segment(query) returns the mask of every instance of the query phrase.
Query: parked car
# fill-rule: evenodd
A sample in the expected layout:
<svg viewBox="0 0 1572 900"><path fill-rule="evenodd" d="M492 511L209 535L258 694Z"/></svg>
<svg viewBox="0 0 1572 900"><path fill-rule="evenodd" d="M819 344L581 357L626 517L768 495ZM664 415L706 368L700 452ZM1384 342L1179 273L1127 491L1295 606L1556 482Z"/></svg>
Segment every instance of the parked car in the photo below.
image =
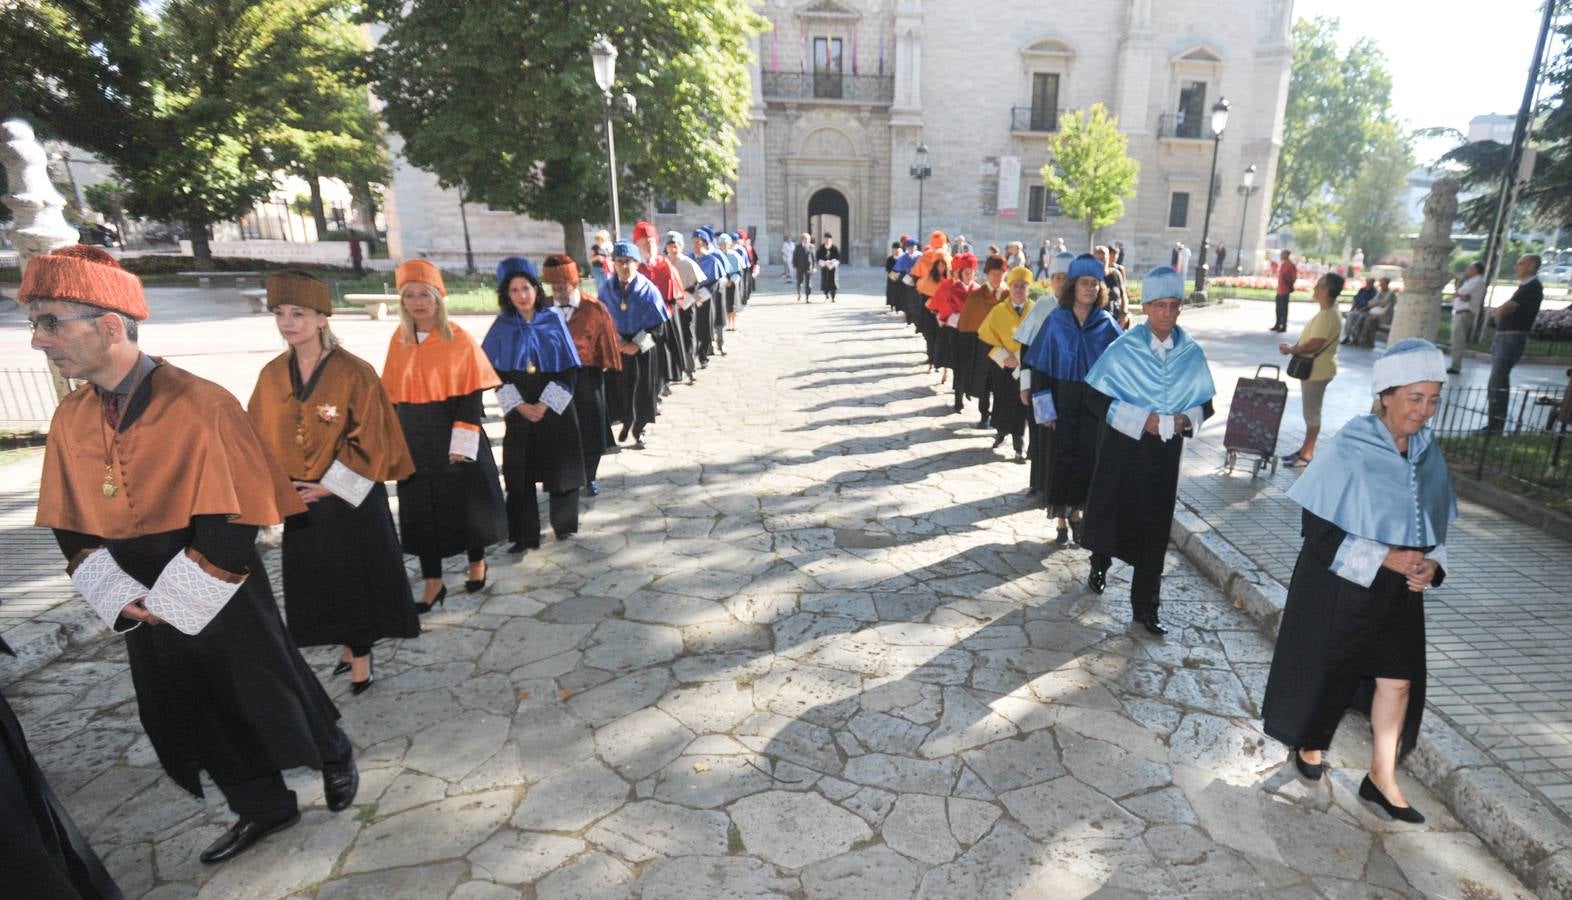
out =
<svg viewBox="0 0 1572 900"><path fill-rule="evenodd" d="M1566 283L1572 279L1572 265L1556 265L1545 271L1541 278L1542 281L1548 283Z"/></svg>
<svg viewBox="0 0 1572 900"><path fill-rule="evenodd" d="M114 229L104 224L85 224L78 227L78 237L80 243L109 247L119 246L120 242L119 233Z"/></svg>

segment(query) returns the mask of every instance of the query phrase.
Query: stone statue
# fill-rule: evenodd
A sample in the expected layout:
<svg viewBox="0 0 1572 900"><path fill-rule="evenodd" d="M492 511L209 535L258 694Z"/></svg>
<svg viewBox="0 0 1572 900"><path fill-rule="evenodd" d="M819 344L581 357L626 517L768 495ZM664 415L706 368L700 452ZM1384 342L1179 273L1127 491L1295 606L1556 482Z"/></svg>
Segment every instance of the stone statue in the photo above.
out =
<svg viewBox="0 0 1572 900"><path fill-rule="evenodd" d="M31 256L78 243L78 231L66 222L63 213L66 203L49 178L46 153L29 124L21 120L9 120L0 125L0 162L5 169L11 193L0 199L12 210L14 225L9 237L18 252L18 265L24 270Z"/></svg>
<svg viewBox="0 0 1572 900"><path fill-rule="evenodd" d="M1457 211L1458 182L1451 178L1443 178L1435 182L1423 205L1424 220L1418 237L1413 243L1413 264L1404 274L1404 289L1397 304L1387 346L1405 338L1418 337L1431 341L1436 340L1441 312L1442 289L1452 275L1445 266L1455 243L1450 237L1451 226Z"/></svg>

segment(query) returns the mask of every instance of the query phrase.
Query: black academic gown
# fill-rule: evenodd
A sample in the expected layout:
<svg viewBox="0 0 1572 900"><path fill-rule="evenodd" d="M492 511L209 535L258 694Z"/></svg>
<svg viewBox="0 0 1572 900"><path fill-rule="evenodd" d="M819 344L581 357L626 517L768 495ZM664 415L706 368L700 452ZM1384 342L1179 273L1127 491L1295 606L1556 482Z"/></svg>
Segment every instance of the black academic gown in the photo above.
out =
<svg viewBox="0 0 1572 900"><path fill-rule="evenodd" d="M1082 545L1095 554L1127 562L1136 568L1136 582L1132 587L1132 605L1158 604L1157 593L1176 505L1179 471L1184 440L1191 432L1180 433L1164 443L1158 436L1144 433L1138 441L1105 424L1111 398L1088 387L1090 409L1100 425L1094 468L1085 506ZM1203 406L1203 420L1213 414L1213 405L1209 399Z"/></svg>
<svg viewBox="0 0 1572 900"><path fill-rule="evenodd" d="M820 290L833 300L837 292L837 276L838 270L835 266L820 267ZM826 261L834 261L838 263L841 258L839 247L821 245L816 252L816 259L821 262Z"/></svg>
<svg viewBox="0 0 1572 900"><path fill-rule="evenodd" d="M1040 444L1046 507L1052 516L1057 509L1068 510L1084 507L1094 472L1101 419L1090 401L1094 392L1084 381L1048 379L1048 386L1052 393L1057 418L1052 429L1037 427L1035 439ZM1039 381L1034 380L1034 391Z"/></svg>
<svg viewBox="0 0 1572 900"><path fill-rule="evenodd" d="M447 557L499 542L507 535L504 499L490 440L482 429L475 461L449 462L449 450L453 422L460 421L479 425L483 417L482 391L477 391L429 403L399 403L395 407L416 467L414 476L399 482L399 522L403 552L421 557Z"/></svg>
<svg viewBox="0 0 1572 900"><path fill-rule="evenodd" d="M0 694L0 869L4 882L3 896L17 900L121 900L124 895L108 874L100 860L52 790L29 750L20 723L4 697Z"/></svg>
<svg viewBox="0 0 1572 900"><path fill-rule="evenodd" d="M893 310L898 308L898 287L900 283L898 274L894 279L890 277L894 272L894 265L898 258L898 255L891 255L885 260L884 269L886 274L885 293L885 299L887 307Z"/></svg>
<svg viewBox="0 0 1572 900"><path fill-rule="evenodd" d="M1331 565L1347 533L1328 521L1306 511L1302 513L1303 544L1294 569L1263 701L1264 731L1289 747L1327 750L1345 711L1352 708L1368 715L1376 677L1408 678L1411 687L1399 745L1399 759L1414 749L1424 711L1426 678L1423 594L1409 590L1404 576L1382 567L1368 589L1332 573ZM1446 575L1439 567L1433 584L1440 585Z"/></svg>
<svg viewBox="0 0 1572 900"><path fill-rule="evenodd" d="M576 404L569 404L560 414L548 408L540 422L530 422L517 410L510 411L504 419L506 429L503 441L502 473L506 489L509 539L530 548L540 546L540 525L534 485L541 484L551 497L551 525L560 537L578 531L578 489L586 483L585 458ZM577 395L577 369L559 373L536 373L497 370L500 378L517 389L525 403L536 403L550 381L562 382Z"/></svg>

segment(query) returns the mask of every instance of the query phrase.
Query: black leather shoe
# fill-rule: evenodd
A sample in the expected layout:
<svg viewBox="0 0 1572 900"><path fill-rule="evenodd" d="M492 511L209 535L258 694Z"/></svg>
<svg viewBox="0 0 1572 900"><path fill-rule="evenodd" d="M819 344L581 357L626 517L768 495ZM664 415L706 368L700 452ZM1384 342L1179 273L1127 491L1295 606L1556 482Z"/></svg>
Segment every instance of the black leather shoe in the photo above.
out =
<svg viewBox="0 0 1572 900"><path fill-rule="evenodd" d="M1055 545L1061 547L1067 546L1069 539L1069 535L1068 528L1064 527L1058 527L1056 531L1054 542Z"/></svg>
<svg viewBox="0 0 1572 900"><path fill-rule="evenodd" d="M1298 748L1290 750L1290 757L1299 775L1305 780L1313 782L1321 780L1326 768L1326 763L1311 764L1302 757Z"/></svg>
<svg viewBox="0 0 1572 900"><path fill-rule="evenodd" d="M999 448L1003 443L1007 435L1001 433L997 435L992 445L993 450Z"/></svg>
<svg viewBox="0 0 1572 900"><path fill-rule="evenodd" d="M342 811L352 804L358 791L359 782L358 769L352 757L345 766L324 767L323 776L324 796L328 808L334 812Z"/></svg>
<svg viewBox="0 0 1572 900"><path fill-rule="evenodd" d="M1107 567L1098 567L1094 565L1088 577L1088 585L1091 590L1099 595L1103 593L1106 586Z"/></svg>
<svg viewBox="0 0 1572 900"><path fill-rule="evenodd" d="M1168 634L1168 629L1160 621L1157 609L1142 611L1134 616L1134 621L1140 624L1150 633L1157 636L1162 636Z"/></svg>
<svg viewBox="0 0 1572 900"><path fill-rule="evenodd" d="M486 585L489 574L489 564L483 563L482 577L479 579L466 579L465 584L466 593L476 593L483 589Z"/></svg>
<svg viewBox="0 0 1572 900"><path fill-rule="evenodd" d="M301 817L296 809L285 818L268 821L243 818L237 822L200 854L200 861L206 864L216 864L230 860L244 852L265 837L292 826L298 822Z"/></svg>
<svg viewBox="0 0 1572 900"><path fill-rule="evenodd" d="M1422 824L1426 818L1411 806L1397 806L1391 803L1367 775L1363 780L1359 789L1359 797L1385 811L1392 819L1413 824Z"/></svg>
<svg viewBox="0 0 1572 900"><path fill-rule="evenodd" d="M332 671L332 676L338 676L349 672L351 668L350 662L345 660L340 660L335 666Z"/></svg>
<svg viewBox="0 0 1572 900"><path fill-rule="evenodd" d="M444 585L429 603L416 602L415 607L418 615L424 615L431 612L437 606L445 605L445 600L447 591Z"/></svg>
<svg viewBox="0 0 1572 900"><path fill-rule="evenodd" d="M1069 526L1073 543L1079 546L1083 546L1082 537L1082 529L1084 520L1069 520Z"/></svg>

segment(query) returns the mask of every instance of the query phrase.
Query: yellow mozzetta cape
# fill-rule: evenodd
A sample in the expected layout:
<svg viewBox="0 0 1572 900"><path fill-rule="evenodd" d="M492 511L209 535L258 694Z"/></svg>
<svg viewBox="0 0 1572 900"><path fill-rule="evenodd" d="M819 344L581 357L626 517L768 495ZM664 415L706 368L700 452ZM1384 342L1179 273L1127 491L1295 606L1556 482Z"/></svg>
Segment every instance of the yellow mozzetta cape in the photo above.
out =
<svg viewBox="0 0 1572 900"><path fill-rule="evenodd" d="M1003 348L1013 355L1019 355L1021 345L1013 336L1021 321L1034 305L1032 300L1027 299L1021 308L1021 312L1017 315L1008 298L993 307L978 330L978 337L990 346Z"/></svg>

